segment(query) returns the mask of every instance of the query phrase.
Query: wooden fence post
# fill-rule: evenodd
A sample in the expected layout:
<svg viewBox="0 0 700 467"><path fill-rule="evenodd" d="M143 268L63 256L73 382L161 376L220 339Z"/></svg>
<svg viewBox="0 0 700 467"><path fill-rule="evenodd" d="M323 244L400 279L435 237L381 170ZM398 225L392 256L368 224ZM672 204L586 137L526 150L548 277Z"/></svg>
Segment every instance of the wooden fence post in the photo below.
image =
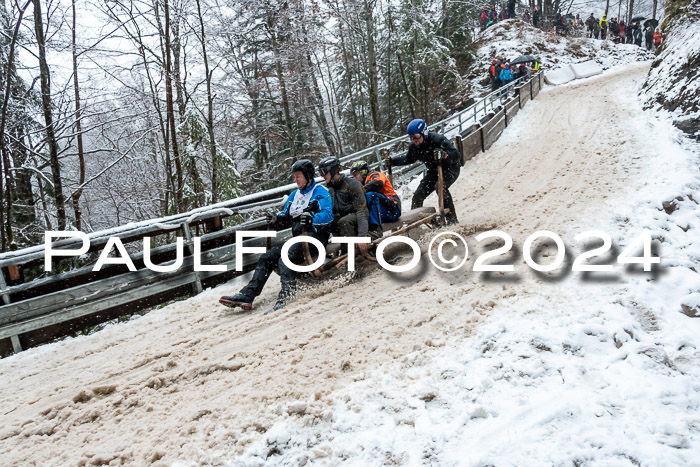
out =
<svg viewBox="0 0 700 467"><path fill-rule="evenodd" d="M187 248L191 256L194 256L194 250L192 237L191 232L189 225L187 221L182 223L185 236ZM192 284L195 294L202 293L203 289L199 272L194 271L194 280Z"/></svg>

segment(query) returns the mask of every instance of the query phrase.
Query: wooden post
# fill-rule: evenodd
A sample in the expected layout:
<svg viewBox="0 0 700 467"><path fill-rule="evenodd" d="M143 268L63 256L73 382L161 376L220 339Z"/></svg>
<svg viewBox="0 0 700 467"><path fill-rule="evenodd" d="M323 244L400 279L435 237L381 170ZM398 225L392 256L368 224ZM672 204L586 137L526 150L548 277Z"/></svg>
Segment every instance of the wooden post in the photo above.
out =
<svg viewBox="0 0 700 467"><path fill-rule="evenodd" d="M384 159L385 161L385 166L387 170L387 176L392 186L394 185L393 179L392 166L390 160L391 159Z"/></svg>
<svg viewBox="0 0 700 467"><path fill-rule="evenodd" d="M7 285L2 271L0 268L0 294L2 295L3 303L6 304L10 304L10 297L8 292L7 291Z"/></svg>
<svg viewBox="0 0 700 467"><path fill-rule="evenodd" d="M183 222L182 226L184 231L186 242L190 255L194 255L193 241L190 228L188 222ZM202 293L203 289L199 272L194 271L194 280L192 284L195 294Z"/></svg>
<svg viewBox="0 0 700 467"><path fill-rule="evenodd" d="M13 348L13 352L17 353L21 352L23 350L21 346L21 344L19 340L19 336L15 335L14 335L12 336L11 337L11 341Z"/></svg>
<svg viewBox="0 0 700 467"><path fill-rule="evenodd" d="M382 161L380 152L379 148L376 148L375 151L376 158L378 163L378 169L379 171L382 165Z"/></svg>
<svg viewBox="0 0 700 467"><path fill-rule="evenodd" d="M16 281L20 280L20 274L18 266L14 265L11 265L7 267L10 281Z"/></svg>
<svg viewBox="0 0 700 467"><path fill-rule="evenodd" d="M443 179L442 161L443 159L443 151L439 149L434 151L434 157L438 162L438 189L439 211L441 216L444 216L444 202Z"/></svg>
<svg viewBox="0 0 700 467"><path fill-rule="evenodd" d="M303 242L302 244L303 250L307 265L311 265L313 264L313 260L310 251L309 247L308 242ZM317 269L312 271L312 275L317 278L320 277L321 273L322 272ZM307 232L303 231L302 234L304 236L308 236Z"/></svg>

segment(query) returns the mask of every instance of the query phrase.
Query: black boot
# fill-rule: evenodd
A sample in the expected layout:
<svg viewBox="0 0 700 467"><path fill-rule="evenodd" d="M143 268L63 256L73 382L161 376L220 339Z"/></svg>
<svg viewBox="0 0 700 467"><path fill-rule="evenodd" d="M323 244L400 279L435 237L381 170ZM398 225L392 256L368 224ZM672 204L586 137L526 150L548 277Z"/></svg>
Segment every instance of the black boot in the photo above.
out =
<svg viewBox="0 0 700 467"><path fill-rule="evenodd" d="M238 293L232 296L222 296L218 302L228 307L233 308L239 307L245 311L249 311L252 307L253 298L243 293Z"/></svg>

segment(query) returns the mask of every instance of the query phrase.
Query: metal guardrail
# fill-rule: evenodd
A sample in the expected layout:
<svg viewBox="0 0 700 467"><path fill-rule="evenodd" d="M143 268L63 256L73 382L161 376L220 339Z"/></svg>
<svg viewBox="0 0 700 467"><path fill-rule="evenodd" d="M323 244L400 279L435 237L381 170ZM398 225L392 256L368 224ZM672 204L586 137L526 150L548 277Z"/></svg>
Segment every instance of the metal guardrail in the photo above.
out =
<svg viewBox="0 0 700 467"><path fill-rule="evenodd" d="M158 296L189 285L194 293L201 292L203 284L227 279L240 273L193 272L191 267L193 258L192 226L238 214L242 215L279 205L290 191L297 187L294 183L230 200L176 215L134 223L89 234L91 250L103 247L110 237L118 237L125 243L139 241L144 237L167 234L180 229L185 237L184 265L177 271L172 273L154 273L145 268L130 273L123 268L109 268L100 276L95 276L90 265L27 282L8 286L4 274L0 271L0 294L4 302L0 307L0 340L10 337L14 352L21 351L20 334L104 310L122 306L126 308L145 297ZM462 152L462 137L480 138L482 151L484 135L480 129L487 116L503 109L510 96L518 94L519 87L527 82L523 77L485 96L467 108L441 121L429 126L429 130L439 130L448 137L455 137L458 147ZM231 240L237 231L265 228L261 218L253 218L241 224L207 233L201 237L203 261L208 264L225 264L231 266L235 257L235 246ZM381 151L394 151L409 143L407 136L401 136L341 158L342 165L363 158L374 168L383 168ZM16 268L44 259L44 245L0 254L0 269ZM424 171L423 165L419 163L408 166L396 167L393 172L397 187ZM161 266L174 261L175 245L171 243L152 250L152 257L161 259ZM74 248L83 243L75 238L53 242L52 248ZM248 269L254 267L258 255L250 255L244 266ZM286 231L278 235L274 244L284 241L291 235ZM142 260L142 254L129 255L136 264ZM244 244L259 244L260 239L253 239ZM541 84L541 72L533 77Z"/></svg>

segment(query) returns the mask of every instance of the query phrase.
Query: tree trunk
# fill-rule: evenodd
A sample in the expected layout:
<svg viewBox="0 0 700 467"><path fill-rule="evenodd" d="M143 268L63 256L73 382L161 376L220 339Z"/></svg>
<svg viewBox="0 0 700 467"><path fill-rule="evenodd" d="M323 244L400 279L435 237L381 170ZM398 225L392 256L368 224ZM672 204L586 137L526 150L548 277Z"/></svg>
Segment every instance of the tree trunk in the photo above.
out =
<svg viewBox="0 0 700 467"><path fill-rule="evenodd" d="M304 39L304 58L306 65L304 74L306 79L310 94L314 116L323 138L329 153L336 155L338 154L335 147L335 143L332 136L325 113L323 96L322 95L315 72L316 68L313 63L311 55L311 45L309 42L306 28L302 20L301 28Z"/></svg>
<svg viewBox="0 0 700 467"><path fill-rule="evenodd" d="M82 186L85 181L85 164L81 122L81 113L78 74L76 36L76 13L75 0L72 0L72 48L73 70L73 78L75 101L76 117L75 125L76 129L79 165L79 175L78 186L80 187L71 194L75 220L75 225L77 230L82 230L81 220L80 199L82 192Z"/></svg>
<svg viewBox="0 0 700 467"><path fill-rule="evenodd" d="M345 72L346 83L350 100L351 115L353 120L354 129L353 136L356 151L360 149L359 132L359 122L356 103L355 94L353 91L354 84L353 83L353 70L352 70L348 59L349 55L346 45L344 30L341 22L339 25L339 31L341 50Z"/></svg>
<svg viewBox="0 0 700 467"><path fill-rule="evenodd" d="M38 49L38 54L40 70L40 76L42 99L42 105L46 127L46 134L49 151L54 194L54 201L56 206L58 229L65 230L66 226L65 199L63 191L60 168L60 164L58 158L58 145L55 135L52 111L52 106L50 86L50 74L46 59L45 43L40 0L33 0L34 9L35 31Z"/></svg>
<svg viewBox="0 0 700 467"><path fill-rule="evenodd" d="M376 52L375 49L375 39L374 18L371 4L366 0L363 4L364 9L363 13L365 17L365 31L367 39L368 79L369 101L374 134L371 144L377 143L377 135L381 129L379 111L378 80Z"/></svg>
<svg viewBox="0 0 700 467"><path fill-rule="evenodd" d="M182 169L178 146L174 109L172 82L172 78L171 73L172 69L170 36L170 28L169 7L168 0L164 0L164 5L165 25L163 34L165 39L165 58L166 66L165 73L167 117L169 125L173 156L175 162L177 182L177 186L175 195L176 199L176 204L178 212L182 212L184 208L183 203L183 192L184 186Z"/></svg>
<svg viewBox="0 0 700 467"><path fill-rule="evenodd" d="M656 19L656 16L658 4L658 0L653 0L653 6L652 15L652 19Z"/></svg>
<svg viewBox="0 0 700 467"><path fill-rule="evenodd" d="M0 112L0 152L2 163L3 175L0 175L0 197L4 197L7 204L7 210L3 211L0 204L0 224L5 228L1 229L0 251L6 251L8 243L12 243L13 239L12 224L12 198L9 150L6 144L5 133L7 117L7 112L11 90L11 79L14 74L14 58L19 29L24 14L31 1L29 0L25 4L19 11L19 15L13 31L13 35L10 41L7 62L7 67L5 75L5 88L3 97L2 108Z"/></svg>
<svg viewBox="0 0 700 467"><path fill-rule="evenodd" d="M605 14L606 18L607 18L609 10L610 2L610 0L606 0Z"/></svg>
<svg viewBox="0 0 700 467"><path fill-rule="evenodd" d="M205 72L207 95L207 104L208 104L206 124L209 138L209 153L212 165L211 176L211 182L212 186L211 191L212 195L211 203L215 203L219 200L217 196L218 190L218 170L216 144L214 130L213 97L211 87L212 76L209 70L208 57L206 47L206 38L203 19L201 11L200 0L196 0L197 9L200 26L200 38Z"/></svg>
<svg viewBox="0 0 700 467"><path fill-rule="evenodd" d="M631 20L634 15L634 12L633 14L635 0L629 0L629 5L627 23L628 28L631 23Z"/></svg>
<svg viewBox="0 0 700 467"><path fill-rule="evenodd" d="M268 18L268 30L273 50L275 63L275 68L280 88L285 124L288 134L289 147L291 158L297 159L295 127L290 108L285 77L284 76L279 44L277 40L275 31L272 28L272 18Z"/></svg>

